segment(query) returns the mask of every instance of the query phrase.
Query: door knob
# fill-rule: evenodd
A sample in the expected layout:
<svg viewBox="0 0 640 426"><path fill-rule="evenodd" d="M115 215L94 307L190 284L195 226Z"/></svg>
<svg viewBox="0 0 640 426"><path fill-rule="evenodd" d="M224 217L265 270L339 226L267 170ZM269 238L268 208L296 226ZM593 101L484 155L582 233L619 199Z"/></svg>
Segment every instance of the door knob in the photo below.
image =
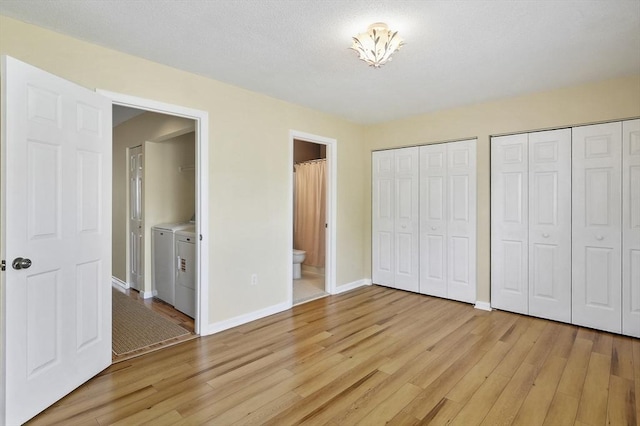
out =
<svg viewBox="0 0 640 426"><path fill-rule="evenodd" d="M14 259L12 263L12 267L16 270L27 269L32 265L32 261L30 260L31 259L18 257Z"/></svg>
<svg viewBox="0 0 640 426"><path fill-rule="evenodd" d="M597 238L596 239L599 241L603 240L604 238L603 236L599 235L595 237Z"/></svg>
<svg viewBox="0 0 640 426"><path fill-rule="evenodd" d="M549 236L549 234L548 233L544 233L541 235L545 238L548 238Z"/></svg>

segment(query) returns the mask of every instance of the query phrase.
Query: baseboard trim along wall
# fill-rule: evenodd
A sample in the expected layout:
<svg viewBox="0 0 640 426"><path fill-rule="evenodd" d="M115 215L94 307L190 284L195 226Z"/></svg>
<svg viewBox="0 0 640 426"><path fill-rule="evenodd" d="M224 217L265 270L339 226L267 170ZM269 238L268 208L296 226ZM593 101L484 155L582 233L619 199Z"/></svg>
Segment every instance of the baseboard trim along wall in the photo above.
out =
<svg viewBox="0 0 640 426"><path fill-rule="evenodd" d="M130 288L129 284L113 276L112 277L112 285L115 285L121 287L125 289L129 289Z"/></svg>
<svg viewBox="0 0 640 426"><path fill-rule="evenodd" d="M370 285L372 285L372 280L370 279L362 279L353 282L341 285L336 287L335 292L334 294L338 294L355 289L359 287Z"/></svg>
<svg viewBox="0 0 640 426"><path fill-rule="evenodd" d="M286 302L274 305L273 305L263 309L234 317L229 319L209 324L206 335L213 334L257 320L278 313L285 311L291 308L290 304ZM360 280L345 284L337 287L335 295L363 286L370 285L372 284L371 279L362 279Z"/></svg>
<svg viewBox="0 0 640 426"><path fill-rule="evenodd" d="M475 308L478 309L486 311L492 311L491 304L488 302L476 301Z"/></svg>
<svg viewBox="0 0 640 426"><path fill-rule="evenodd" d="M282 312L291 308L290 303L284 302L279 304L273 305L263 309L238 316L225 320L210 324L209 323L207 335L216 333L263 318L267 316Z"/></svg>
<svg viewBox="0 0 640 426"><path fill-rule="evenodd" d="M148 299L153 297L157 295L157 290L156 292L155 290L150 292L144 291L140 291L139 293L139 297L143 299Z"/></svg>

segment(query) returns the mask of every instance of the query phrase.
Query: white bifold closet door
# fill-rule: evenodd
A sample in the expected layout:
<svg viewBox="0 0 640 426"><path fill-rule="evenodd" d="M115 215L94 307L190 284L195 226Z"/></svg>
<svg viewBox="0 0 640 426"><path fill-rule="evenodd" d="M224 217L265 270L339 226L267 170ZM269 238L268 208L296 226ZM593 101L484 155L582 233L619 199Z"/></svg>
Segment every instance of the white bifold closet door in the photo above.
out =
<svg viewBox="0 0 640 426"><path fill-rule="evenodd" d="M492 222L491 243L491 293L492 307L565 322L571 322L571 129L556 130L505 136L492 138L491 211Z"/></svg>
<svg viewBox="0 0 640 426"><path fill-rule="evenodd" d="M373 212L372 223L373 283L380 284L404 290L417 292L419 281L418 206L419 162L418 147L373 152L373 189L372 200Z"/></svg>
<svg viewBox="0 0 640 426"><path fill-rule="evenodd" d="M621 173L622 157L622 122L577 127L573 128L573 219L572 223L573 263L572 322L575 324L620 333L622 328L621 301L622 288L621 283L622 260L621 227L622 212L621 207L622 180Z"/></svg>
<svg viewBox="0 0 640 426"><path fill-rule="evenodd" d="M491 305L496 308L524 314L528 314L528 287L529 267L528 244L529 189L528 180L528 134L518 134L491 138Z"/></svg>
<svg viewBox="0 0 640 426"><path fill-rule="evenodd" d="M623 302L622 307L622 329L623 334L640 337L640 120L623 121L623 178L622 191L623 195L622 234L622 254L623 258L622 279Z"/></svg>
<svg viewBox="0 0 640 426"><path fill-rule="evenodd" d="M476 298L476 139L424 146L420 146L420 293L468 302L475 302Z"/></svg>
<svg viewBox="0 0 640 426"><path fill-rule="evenodd" d="M529 235L528 239L529 253L529 315L566 322L571 322L571 129L529 133Z"/></svg>

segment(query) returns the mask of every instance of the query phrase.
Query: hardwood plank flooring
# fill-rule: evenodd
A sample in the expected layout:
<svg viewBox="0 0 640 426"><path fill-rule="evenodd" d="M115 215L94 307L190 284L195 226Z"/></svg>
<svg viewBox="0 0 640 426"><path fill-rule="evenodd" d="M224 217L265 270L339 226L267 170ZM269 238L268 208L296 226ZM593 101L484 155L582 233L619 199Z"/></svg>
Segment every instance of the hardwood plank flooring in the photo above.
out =
<svg viewBox="0 0 640 426"><path fill-rule="evenodd" d="M293 309L213 335L190 341L115 364L29 422L34 425L62 424L123 425L151 424L274 425L308 424L319 425L434 424L471 425L637 425L640 418L640 340L502 311L484 312L465 304L376 286L372 286L298 305Z"/></svg>

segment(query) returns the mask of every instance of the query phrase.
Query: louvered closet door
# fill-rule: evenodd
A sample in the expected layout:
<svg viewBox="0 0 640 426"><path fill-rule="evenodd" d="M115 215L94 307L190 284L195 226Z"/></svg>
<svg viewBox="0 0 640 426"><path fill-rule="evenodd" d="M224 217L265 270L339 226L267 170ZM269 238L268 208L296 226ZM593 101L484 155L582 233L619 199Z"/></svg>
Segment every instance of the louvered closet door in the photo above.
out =
<svg viewBox="0 0 640 426"><path fill-rule="evenodd" d="M395 239L394 234L395 194L394 150L372 152L372 178L373 182L372 207L372 280L374 284L379 284L393 287L395 283Z"/></svg>
<svg viewBox="0 0 640 426"><path fill-rule="evenodd" d="M447 149L447 248L447 266L448 298L466 302L475 302L476 297L476 139L445 144Z"/></svg>
<svg viewBox="0 0 640 426"><path fill-rule="evenodd" d="M529 283L529 315L571 323L571 128L551 131L529 133Z"/></svg>
<svg viewBox="0 0 640 426"><path fill-rule="evenodd" d="M504 136L491 138L491 303L494 307L524 314L528 313L528 276L529 272L528 261L528 134Z"/></svg>
<svg viewBox="0 0 640 426"><path fill-rule="evenodd" d="M447 222L446 213L447 201L446 197L447 185L447 149L446 144L435 144L420 147L420 269L420 293L441 297L447 297Z"/></svg>
<svg viewBox="0 0 640 426"><path fill-rule="evenodd" d="M623 317L623 334L640 337L640 120L623 121L623 214L622 218L623 222L622 234L623 242L623 267L622 271L623 293L622 313Z"/></svg>
<svg viewBox="0 0 640 426"><path fill-rule="evenodd" d="M418 217L419 207L418 203L419 167L419 151L417 147L394 150L395 158L395 282L395 288L416 292L419 290L419 226Z"/></svg>
<svg viewBox="0 0 640 426"><path fill-rule="evenodd" d="M585 126L573 128L572 167L573 186L572 209L572 283L572 323L618 333L622 330L621 317L621 270L622 266L621 251L621 174L622 122Z"/></svg>

